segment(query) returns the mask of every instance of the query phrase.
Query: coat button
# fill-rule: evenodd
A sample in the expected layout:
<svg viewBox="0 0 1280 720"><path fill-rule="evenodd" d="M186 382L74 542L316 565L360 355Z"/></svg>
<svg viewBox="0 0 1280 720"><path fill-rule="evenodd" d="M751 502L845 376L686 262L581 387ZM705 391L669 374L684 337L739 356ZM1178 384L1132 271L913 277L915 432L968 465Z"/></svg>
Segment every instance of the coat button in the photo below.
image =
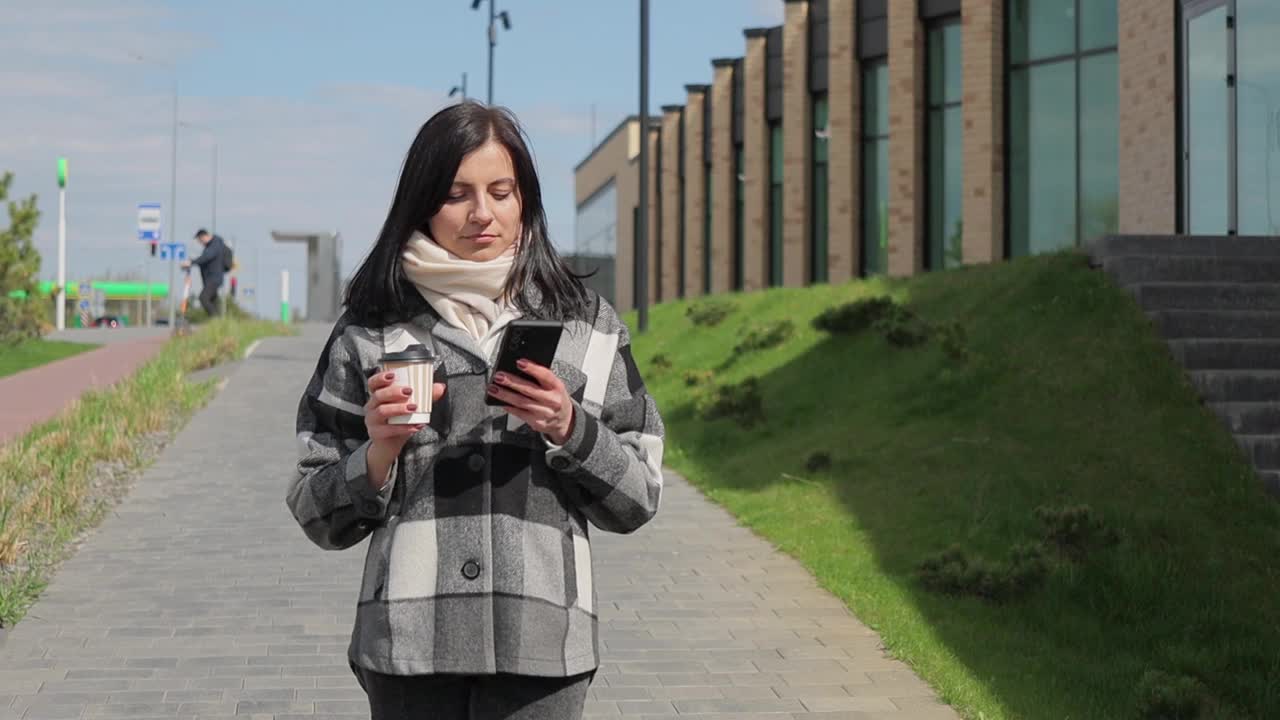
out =
<svg viewBox="0 0 1280 720"><path fill-rule="evenodd" d="M550 464L554 470L561 471L568 469L570 463L568 459L560 455L556 455L551 459Z"/></svg>
<svg viewBox="0 0 1280 720"><path fill-rule="evenodd" d="M472 560L468 560L463 564L461 571L464 577L469 580L474 580L480 575L480 567L478 563Z"/></svg>
<svg viewBox="0 0 1280 720"><path fill-rule="evenodd" d="M483 456L479 454L472 454L467 460L468 468L473 472L479 472L485 467L485 460Z"/></svg>
<svg viewBox="0 0 1280 720"><path fill-rule="evenodd" d="M381 514L383 508L381 504L374 500L367 500L362 503L362 510L365 515L374 516Z"/></svg>

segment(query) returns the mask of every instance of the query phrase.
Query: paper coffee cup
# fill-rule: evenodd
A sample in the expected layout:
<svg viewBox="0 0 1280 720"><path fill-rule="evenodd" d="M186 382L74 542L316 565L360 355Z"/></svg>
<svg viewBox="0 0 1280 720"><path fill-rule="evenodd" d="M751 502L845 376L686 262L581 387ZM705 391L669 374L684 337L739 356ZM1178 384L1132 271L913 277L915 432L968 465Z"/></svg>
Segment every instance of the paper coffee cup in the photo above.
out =
<svg viewBox="0 0 1280 720"><path fill-rule="evenodd" d="M432 403L435 357L431 350L425 346L418 344L410 346L401 351L387 354L380 359L381 372L390 372L396 374L392 384L410 387L413 392L409 402L416 403L418 407L417 412L392 417L388 420L389 424L405 425L410 424L425 424L429 422Z"/></svg>

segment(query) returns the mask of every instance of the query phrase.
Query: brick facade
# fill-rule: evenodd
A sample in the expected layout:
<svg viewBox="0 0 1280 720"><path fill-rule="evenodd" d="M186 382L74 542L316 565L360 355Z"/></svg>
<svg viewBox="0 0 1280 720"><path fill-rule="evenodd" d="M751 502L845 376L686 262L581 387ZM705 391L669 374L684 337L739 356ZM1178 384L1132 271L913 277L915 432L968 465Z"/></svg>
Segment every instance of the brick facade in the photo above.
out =
<svg viewBox="0 0 1280 720"><path fill-rule="evenodd" d="M781 83L772 109L782 117L782 285L809 285L812 270L813 110L810 83L810 0L777 0L783 3L784 25L745 30L744 57L736 65L728 59L714 61L711 85L686 85L687 105L663 107L660 141L655 138L650 293L654 302L704 294L706 207L711 206L710 281L714 294L734 288L736 200L734 125L734 83L741 83L743 171L742 263L744 292L769 287L770 185L770 139L767 83ZM1119 232L1172 234L1178 226L1178 68L1176 3L1172 0L1127 0L1118 4L1118 136ZM958 0L961 16L963 261L967 264L998 262L1006 256L1008 161L1005 94L1008 81L1005 29L1009 0ZM927 35L918 0L888 0L888 273L900 277L920 273L925 261L927 182ZM860 41L881 53L885 27L872 15L859 28L858 0L827 0L828 166L827 268L830 282L845 282L862 272L862 65L857 58ZM574 172L580 195L615 174L618 185L617 298L620 309L632 306L632 208L638 189L634 158L638 127L611 136ZM711 197L706 197L706 145L710 144Z"/></svg>
<svg viewBox="0 0 1280 720"><path fill-rule="evenodd" d="M1003 24L1005 0L962 0L962 46L963 190L962 213L963 223L962 253L965 264L993 262L1002 259L1004 255L1004 82Z"/></svg>
<svg viewBox="0 0 1280 720"><path fill-rule="evenodd" d="M704 122L704 101L710 87L706 85L688 85L684 117L685 149L685 185L684 189L685 205L685 252L684 285L686 297L696 297L704 294L703 260L704 256L704 229L706 205L705 190L705 168L703 154Z"/></svg>
<svg viewBox="0 0 1280 720"><path fill-rule="evenodd" d="M634 306L633 285L633 253L632 210L638 204L638 166L633 160L638 152L639 129L637 119L633 117L627 119L614 129L590 155L575 168L575 208L582 205L613 181L615 187L616 209L614 224L615 254L612 260L594 257L589 260L580 260L579 271L597 271L596 275L585 282L604 293L612 280L611 300L622 313ZM600 251L604 248L575 247L573 252ZM575 237L575 245L584 239Z"/></svg>
<svg viewBox="0 0 1280 720"><path fill-rule="evenodd" d="M807 285L811 275L810 225L812 172L812 101L808 78L809 54L809 8L807 0L786 0L783 36L783 213L783 284L791 288Z"/></svg>
<svg viewBox="0 0 1280 720"><path fill-rule="evenodd" d="M1177 24L1175 3L1164 0L1124 0L1118 8L1119 140L1119 160L1118 179L1120 190L1119 229L1120 233L1173 234L1177 225L1177 57L1175 40Z"/></svg>
<svg viewBox="0 0 1280 720"><path fill-rule="evenodd" d="M922 269L925 213L923 180L925 176L924 159L924 33L917 14L915 2L895 2L888 2L889 88L889 168L888 271L891 276L911 276Z"/></svg>
<svg viewBox="0 0 1280 720"><path fill-rule="evenodd" d="M766 38L761 31L748 31L743 69L744 73L744 159L744 291L760 290L768 286L767 267L768 239L769 173L768 124L766 118Z"/></svg>
<svg viewBox="0 0 1280 720"><path fill-rule="evenodd" d="M682 105L663 106L662 124L661 165L663 197L661 203L661 224L662 244L659 264L661 275L661 301L667 301L680 297L681 282L680 254L680 204L683 198L680 189L679 164L679 135L682 122Z"/></svg>
<svg viewBox="0 0 1280 720"><path fill-rule="evenodd" d="M734 238L736 219L734 196L736 181L734 174L733 111L734 59L722 59L714 61L714 72L711 90L712 166L712 245L711 256L712 264L711 285L713 294L728 292L733 289L734 250Z"/></svg>
<svg viewBox="0 0 1280 720"><path fill-rule="evenodd" d="M856 13L856 0L829 0L829 90L828 193L829 222L828 241L828 279L833 284L848 281L859 273L859 260L861 256L860 205L861 119L861 85L857 62Z"/></svg>

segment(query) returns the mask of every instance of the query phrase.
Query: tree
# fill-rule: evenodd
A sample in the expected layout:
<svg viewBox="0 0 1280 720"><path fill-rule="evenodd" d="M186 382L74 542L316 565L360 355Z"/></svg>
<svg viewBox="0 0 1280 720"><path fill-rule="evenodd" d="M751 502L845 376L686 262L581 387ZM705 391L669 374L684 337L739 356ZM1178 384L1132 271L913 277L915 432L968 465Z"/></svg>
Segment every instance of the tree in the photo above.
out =
<svg viewBox="0 0 1280 720"><path fill-rule="evenodd" d="M8 171L0 179L0 202L8 202L9 227L0 231L0 345L11 344L39 337L41 332L41 307L37 298L37 281L41 260L32 240L40 215L35 194L18 202L8 201L9 189L14 176Z"/></svg>

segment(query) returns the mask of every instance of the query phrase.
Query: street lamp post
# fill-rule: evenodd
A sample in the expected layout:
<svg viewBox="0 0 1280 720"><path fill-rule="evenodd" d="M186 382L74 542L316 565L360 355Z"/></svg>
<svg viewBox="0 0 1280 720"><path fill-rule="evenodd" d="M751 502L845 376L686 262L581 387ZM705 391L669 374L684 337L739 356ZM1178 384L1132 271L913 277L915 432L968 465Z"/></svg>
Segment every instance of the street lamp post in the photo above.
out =
<svg viewBox="0 0 1280 720"><path fill-rule="evenodd" d="M454 86L449 93L449 98L460 92L463 101L467 100L467 73L463 71L461 85L459 86Z"/></svg>
<svg viewBox="0 0 1280 720"><path fill-rule="evenodd" d="M648 75L649 15L649 0L640 0L640 81L639 85L640 147L639 157L640 175L638 231L636 240L638 249L638 331L643 334L648 328L648 253L649 179L649 114L648 109L649 79Z"/></svg>
<svg viewBox="0 0 1280 720"><path fill-rule="evenodd" d="M510 17L507 11L503 11L495 13L494 0L488 0L489 18L487 33L488 43L488 73L487 104L493 105L494 51L497 38L497 30L495 21L500 19L505 30L511 30ZM472 0L472 10L478 10L482 0Z"/></svg>
<svg viewBox="0 0 1280 720"><path fill-rule="evenodd" d="M176 69L172 64L135 53L129 53L133 58L139 61L161 66L169 70L172 76L172 118L171 141L171 196L169 210L170 219L168 233L171 241L176 235L176 177L178 134L178 81ZM169 327L173 329L176 317L176 306L173 294L175 262L171 253L169 264L169 276L168 280L169 292ZM150 318L150 268L148 267L147 283L148 314Z"/></svg>

